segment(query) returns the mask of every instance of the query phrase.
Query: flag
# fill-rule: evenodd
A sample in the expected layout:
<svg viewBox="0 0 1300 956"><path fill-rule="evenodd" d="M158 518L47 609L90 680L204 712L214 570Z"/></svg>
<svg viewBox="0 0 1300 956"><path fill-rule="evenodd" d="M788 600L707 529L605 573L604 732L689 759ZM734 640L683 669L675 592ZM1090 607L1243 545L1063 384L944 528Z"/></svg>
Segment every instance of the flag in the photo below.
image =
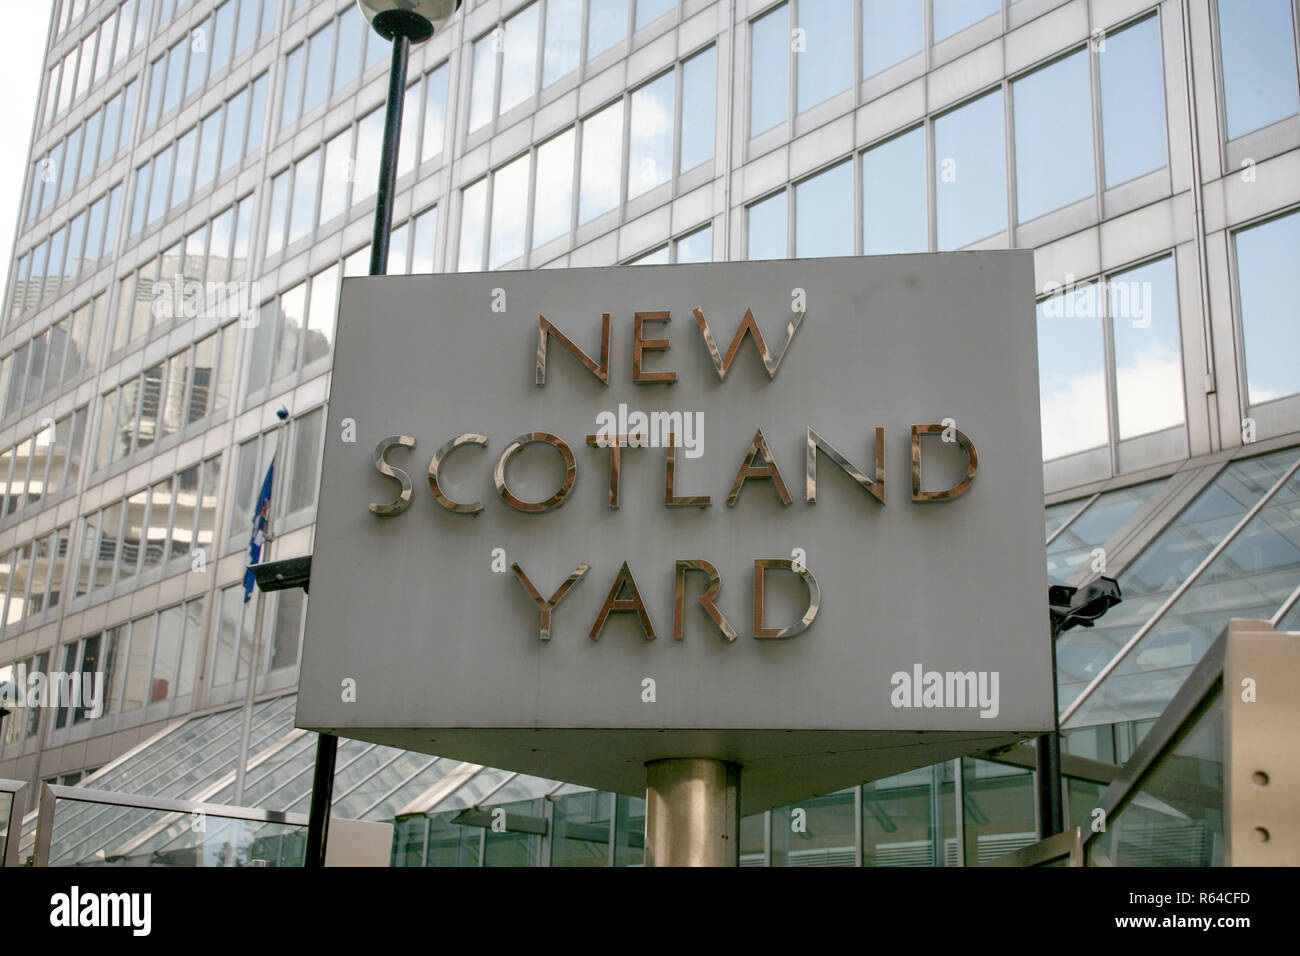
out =
<svg viewBox="0 0 1300 956"><path fill-rule="evenodd" d="M253 518L249 549L249 559L243 581L244 589L244 604L250 601L255 584L255 576L250 568L259 561L266 530L272 487L272 479L275 463L273 456L259 494Z"/></svg>

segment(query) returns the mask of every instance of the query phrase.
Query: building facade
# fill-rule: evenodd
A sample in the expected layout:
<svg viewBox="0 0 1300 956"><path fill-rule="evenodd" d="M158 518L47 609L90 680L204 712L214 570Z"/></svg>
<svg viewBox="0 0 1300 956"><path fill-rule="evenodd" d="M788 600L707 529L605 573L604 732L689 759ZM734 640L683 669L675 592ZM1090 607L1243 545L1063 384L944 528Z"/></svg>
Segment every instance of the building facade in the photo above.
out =
<svg viewBox="0 0 1300 956"><path fill-rule="evenodd" d="M1117 574L1126 599L1095 628L1068 632L1058 642L1060 700L1067 752L1111 766L1125 761L1230 617L1266 617L1295 628L1300 577L1300 311L1286 287L1300 251L1300 93L1295 0L468 0L443 34L411 51L389 274L879 254L1012 247L1035 249L1048 574L1060 581ZM0 778L64 783L227 802L246 682L256 680L257 718L245 804L305 810L312 740L291 726L306 597L298 590L272 595L258 655L242 584L252 512L272 453L277 408L290 411L275 557L311 553L339 281L367 270L388 73L388 45L368 29L353 0L57 0L52 20L0 338L0 680L53 671L104 675L101 704L17 707L0 730ZM335 813L397 822L394 863L601 865L640 862L642 801L383 748L344 743ZM776 865L953 865L977 863L1034 840L1032 771L990 754L908 772L745 820L743 861ZM1217 862L1213 805L1198 822L1155 862ZM1067 779L1070 824L1086 823L1105 779ZM502 805L526 823L498 834L475 814Z"/></svg>

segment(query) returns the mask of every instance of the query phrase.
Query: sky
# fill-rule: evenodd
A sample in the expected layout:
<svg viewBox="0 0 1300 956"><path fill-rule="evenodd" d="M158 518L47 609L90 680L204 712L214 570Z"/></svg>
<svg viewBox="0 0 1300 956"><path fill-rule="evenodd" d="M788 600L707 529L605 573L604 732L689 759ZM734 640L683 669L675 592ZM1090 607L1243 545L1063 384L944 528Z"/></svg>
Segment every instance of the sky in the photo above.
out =
<svg viewBox="0 0 1300 956"><path fill-rule="evenodd" d="M4 29L0 31L0 63L3 71L5 92L0 99L0 128L4 133L4 146L0 150L0 264L7 276L20 208L30 142L53 0L4 0Z"/></svg>

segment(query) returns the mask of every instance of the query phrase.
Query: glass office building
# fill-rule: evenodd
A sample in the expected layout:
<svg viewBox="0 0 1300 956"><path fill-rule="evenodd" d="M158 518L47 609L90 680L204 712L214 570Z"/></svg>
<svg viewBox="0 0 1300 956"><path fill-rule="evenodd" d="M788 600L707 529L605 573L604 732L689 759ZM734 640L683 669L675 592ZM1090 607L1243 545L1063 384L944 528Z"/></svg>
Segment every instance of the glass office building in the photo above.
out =
<svg viewBox="0 0 1300 956"><path fill-rule="evenodd" d="M1069 630L1057 642L1069 825L1080 824L1231 617L1253 617L1300 629L1300 305L1289 286L1300 258L1300 89L1296 0L467 0L445 33L411 51L389 273L417 273L1012 248L1035 250L1047 570L1059 582L1116 575L1125 599L1094 628ZM0 338L0 681L35 672L103 673L102 714L84 706L16 708L0 729L0 779L52 783L230 804L246 682L254 680L257 701L244 805L305 811L315 737L291 726L306 598L298 589L271 595L258 657L242 584L252 512L272 451L276 409L290 410L275 557L311 553L340 278L367 271L388 71L388 45L368 29L353 0L55 0ZM341 742L334 814L395 823L394 865L628 865L642 862L643 800L353 741ZM971 755L745 819L741 863L757 865L973 865L1035 841L1032 747L1017 754ZM1222 789L1213 741L1196 751L1199 803L1178 813L1178 839L1148 841L1125 860L1213 864L1221 860ZM162 825L129 833L73 816L52 860L164 859L177 836ZM506 830L487 826L491 808L505 808Z"/></svg>

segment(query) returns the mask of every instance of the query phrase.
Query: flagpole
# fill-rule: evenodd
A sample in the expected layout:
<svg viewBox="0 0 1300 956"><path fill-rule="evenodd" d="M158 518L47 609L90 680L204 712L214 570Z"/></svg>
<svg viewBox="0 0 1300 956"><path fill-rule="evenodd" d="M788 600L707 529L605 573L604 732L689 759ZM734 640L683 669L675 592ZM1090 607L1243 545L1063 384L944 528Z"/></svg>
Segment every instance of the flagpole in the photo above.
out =
<svg viewBox="0 0 1300 956"><path fill-rule="evenodd" d="M251 737L252 715L261 651L266 601L266 596L262 588L257 588L257 601L247 683L242 715L240 739L232 804L242 806ZM275 432L275 447L271 461L271 491L266 506L265 528L258 563L264 563L271 560L271 551L274 539L274 517L284 469L281 453L283 444L282 437L288 426L288 412L282 409L278 414L280 419Z"/></svg>

